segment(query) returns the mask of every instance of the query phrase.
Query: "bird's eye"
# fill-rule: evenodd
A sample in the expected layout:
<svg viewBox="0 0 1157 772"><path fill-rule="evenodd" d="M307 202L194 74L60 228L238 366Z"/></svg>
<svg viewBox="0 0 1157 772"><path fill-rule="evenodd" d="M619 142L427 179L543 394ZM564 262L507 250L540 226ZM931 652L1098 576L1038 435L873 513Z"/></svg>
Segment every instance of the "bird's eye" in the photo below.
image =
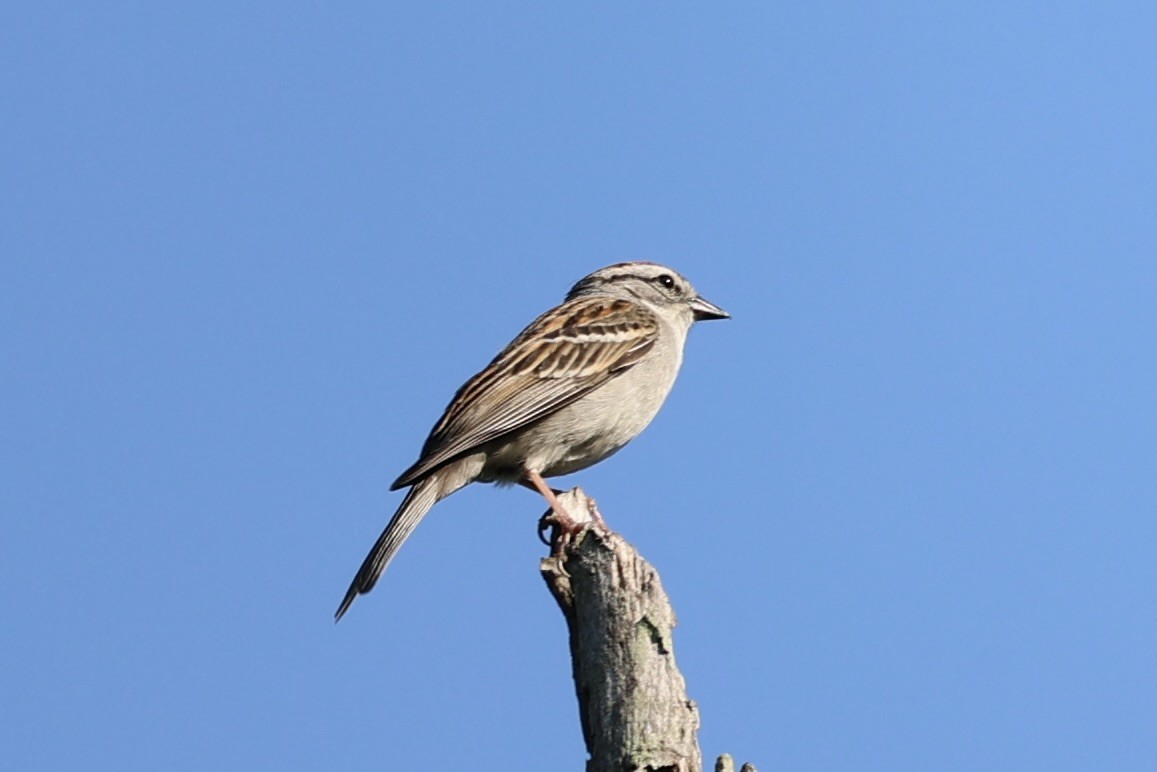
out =
<svg viewBox="0 0 1157 772"><path fill-rule="evenodd" d="M663 288L671 289L675 287L675 279L669 274L662 274L655 279Z"/></svg>

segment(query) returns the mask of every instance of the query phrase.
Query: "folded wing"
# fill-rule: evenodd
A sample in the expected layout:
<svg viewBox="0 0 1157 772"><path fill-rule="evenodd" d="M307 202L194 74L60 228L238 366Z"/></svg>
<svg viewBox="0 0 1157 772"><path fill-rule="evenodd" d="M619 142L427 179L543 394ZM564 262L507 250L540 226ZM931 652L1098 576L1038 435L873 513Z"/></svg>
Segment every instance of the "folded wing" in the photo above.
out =
<svg viewBox="0 0 1157 772"><path fill-rule="evenodd" d="M425 443L420 459L396 480L391 489L411 486L444 464L492 440L532 424L594 390L634 366L654 345L660 330L656 317L639 304L602 297L578 298L542 315L515 338L485 369L465 384L457 393Z"/></svg>

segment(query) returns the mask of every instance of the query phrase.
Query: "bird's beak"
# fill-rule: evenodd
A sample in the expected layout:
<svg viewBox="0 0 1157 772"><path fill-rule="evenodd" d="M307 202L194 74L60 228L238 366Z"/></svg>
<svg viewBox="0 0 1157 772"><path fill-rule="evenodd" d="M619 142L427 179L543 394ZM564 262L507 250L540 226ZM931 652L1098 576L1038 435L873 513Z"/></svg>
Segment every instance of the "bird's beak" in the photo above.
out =
<svg viewBox="0 0 1157 772"><path fill-rule="evenodd" d="M691 300L690 306L693 312L694 321L700 321L730 318L730 314L721 308L699 296L697 296Z"/></svg>

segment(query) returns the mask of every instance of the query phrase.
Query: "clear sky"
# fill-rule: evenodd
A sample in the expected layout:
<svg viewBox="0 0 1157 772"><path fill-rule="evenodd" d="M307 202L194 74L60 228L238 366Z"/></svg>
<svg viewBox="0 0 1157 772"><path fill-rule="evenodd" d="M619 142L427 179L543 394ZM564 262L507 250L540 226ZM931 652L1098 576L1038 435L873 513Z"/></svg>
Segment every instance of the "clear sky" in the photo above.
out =
<svg viewBox="0 0 1157 772"><path fill-rule="evenodd" d="M607 263L643 258L672 264L735 318L693 329L680 382L653 426L614 459L555 484L582 485L659 570L679 615L675 653L702 712L704 754L729 752L769 770L1157 769L1157 13L1151 3L589 3L9 3L0 10L0 617L0 758L18 770L582 769L583 752L562 619L537 573L539 498L524 490L473 486L438 505L371 593L335 627L331 613L401 494L388 492L457 387L581 276Z"/></svg>

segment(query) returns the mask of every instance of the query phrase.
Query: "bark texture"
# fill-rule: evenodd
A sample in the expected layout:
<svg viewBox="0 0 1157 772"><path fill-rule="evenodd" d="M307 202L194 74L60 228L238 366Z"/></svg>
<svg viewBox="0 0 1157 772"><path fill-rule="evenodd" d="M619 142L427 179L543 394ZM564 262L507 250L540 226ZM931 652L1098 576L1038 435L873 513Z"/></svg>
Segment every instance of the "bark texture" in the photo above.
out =
<svg viewBox="0 0 1157 772"><path fill-rule="evenodd" d="M675 663L671 637L676 618L655 569L623 538L609 531L600 521L593 501L578 488L560 495L560 502L583 529L572 536L555 527L552 537L552 555L541 562L541 571L568 624L574 676L584 737L589 755L586 772L702 772L702 759L696 736L700 721L696 704L687 696L685 682Z"/></svg>

